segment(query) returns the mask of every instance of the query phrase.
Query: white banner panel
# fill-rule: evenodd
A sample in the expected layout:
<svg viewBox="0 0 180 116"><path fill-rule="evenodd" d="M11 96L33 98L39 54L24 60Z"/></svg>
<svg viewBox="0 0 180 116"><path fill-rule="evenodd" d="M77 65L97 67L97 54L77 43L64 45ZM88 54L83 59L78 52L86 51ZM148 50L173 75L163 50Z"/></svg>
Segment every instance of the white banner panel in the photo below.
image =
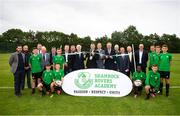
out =
<svg viewBox="0 0 180 116"><path fill-rule="evenodd" d="M85 69L81 70L78 70L70 73L65 76L64 79L63 85L62 87L65 93L75 96L97 96L116 97L120 97L128 95L131 92L132 88L132 83L128 76L127 76L122 73L116 71L103 69Z"/></svg>

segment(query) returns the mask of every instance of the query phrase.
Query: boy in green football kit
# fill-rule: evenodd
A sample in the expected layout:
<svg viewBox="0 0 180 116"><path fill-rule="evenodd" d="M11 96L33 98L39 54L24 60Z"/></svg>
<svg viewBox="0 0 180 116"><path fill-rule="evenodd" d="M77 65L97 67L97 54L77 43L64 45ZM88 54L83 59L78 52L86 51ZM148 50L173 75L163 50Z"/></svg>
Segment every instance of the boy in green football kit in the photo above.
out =
<svg viewBox="0 0 180 116"><path fill-rule="evenodd" d="M58 95L60 95L62 92L62 87L61 89L63 82L64 72L61 68L60 70L60 65L58 64L55 65L55 70L53 71L54 75L53 81L51 85L52 89L52 91L53 93L55 89L56 90ZM59 81L61 83L56 83Z"/></svg>
<svg viewBox="0 0 180 116"><path fill-rule="evenodd" d="M65 60L63 56L62 55L62 49L58 48L57 51L57 55L53 57L53 65L55 68L55 64L60 64L60 68L64 70L64 66Z"/></svg>
<svg viewBox="0 0 180 116"><path fill-rule="evenodd" d="M137 66L137 71L133 73L132 81L133 81L134 96L135 99L139 93L141 96L142 88L142 84L145 80L146 78L146 74L141 70L141 66ZM139 84L136 84L137 81L140 81Z"/></svg>
<svg viewBox="0 0 180 116"><path fill-rule="evenodd" d="M51 87L50 87L52 82L53 82L54 75L52 70L50 70L51 66L52 65L48 64L46 65L46 69L47 70L43 71L42 78L42 83L40 83L38 84L38 88L42 93L42 95L45 95L45 92L48 96L49 95L51 91Z"/></svg>
<svg viewBox="0 0 180 116"><path fill-rule="evenodd" d="M155 96L158 91L160 83L160 75L158 71L158 68L156 64L152 65L152 70L148 72L145 82L146 87L145 85L146 96L147 95L145 99L149 99L150 97L150 93L152 97L156 97Z"/></svg>
<svg viewBox="0 0 180 116"><path fill-rule="evenodd" d="M150 48L151 52L149 54L149 60L150 58L149 65L149 70L152 70L152 68L151 68L153 64L157 64L158 66L159 62L159 56L157 52L156 51L156 47L153 45L151 45Z"/></svg>
<svg viewBox="0 0 180 116"><path fill-rule="evenodd" d="M160 93L162 96L163 85L163 81L165 78L166 86L166 95L168 98L169 94L169 85L170 71L170 67L172 59L172 55L167 52L168 51L168 47L167 45L163 45L162 48L162 52L159 57L160 57L159 66L159 71L161 76L160 89L159 87Z"/></svg>
<svg viewBox="0 0 180 116"><path fill-rule="evenodd" d="M29 60L29 64L31 68L32 74L32 94L36 93L35 92L35 88L37 82L39 84L41 81L42 70L41 66L41 62L42 58L41 55L38 54L38 49L37 48L33 48L33 55L30 56Z"/></svg>

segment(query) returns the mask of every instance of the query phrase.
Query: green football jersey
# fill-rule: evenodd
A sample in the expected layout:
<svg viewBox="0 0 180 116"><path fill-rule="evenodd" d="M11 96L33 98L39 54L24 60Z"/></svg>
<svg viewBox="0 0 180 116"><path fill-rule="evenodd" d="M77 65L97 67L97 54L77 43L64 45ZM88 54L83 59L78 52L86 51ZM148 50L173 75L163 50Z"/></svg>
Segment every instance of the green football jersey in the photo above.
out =
<svg viewBox="0 0 180 116"><path fill-rule="evenodd" d="M154 73L153 71L149 71L147 75L147 77L145 81L145 84L148 85L152 86L156 89L154 90L157 90L159 89L160 81L160 76L159 72Z"/></svg>
<svg viewBox="0 0 180 116"><path fill-rule="evenodd" d="M62 78L63 76L64 78L64 72L61 68L59 71L54 70L53 72L54 74L54 80L56 81L57 80L61 80Z"/></svg>
<svg viewBox="0 0 180 116"><path fill-rule="evenodd" d="M142 80L142 81L146 79L146 77L145 73L141 71L142 72L137 72L137 71L133 73L132 81L133 79L133 81L136 80Z"/></svg>
<svg viewBox="0 0 180 116"><path fill-rule="evenodd" d="M164 54L165 53L161 53L159 57L160 57L159 64L159 71L170 71L170 63L172 60L172 55L168 53Z"/></svg>
<svg viewBox="0 0 180 116"><path fill-rule="evenodd" d="M156 52L152 52L150 53L149 54L149 67L150 67L155 64L158 65L159 63L159 56Z"/></svg>
<svg viewBox="0 0 180 116"><path fill-rule="evenodd" d="M46 69L43 73L42 78L43 82L48 85L51 84L52 80L53 82L54 75L52 70L48 71Z"/></svg>
<svg viewBox="0 0 180 116"><path fill-rule="evenodd" d="M33 55L35 54L31 55L29 59L29 63L31 66L32 73L37 73L42 71L41 65L42 57L39 55Z"/></svg>
<svg viewBox="0 0 180 116"><path fill-rule="evenodd" d="M64 62L65 63L64 57L61 55L62 56L57 55L53 57L53 63L56 64L60 64L60 69L64 68L63 67Z"/></svg>

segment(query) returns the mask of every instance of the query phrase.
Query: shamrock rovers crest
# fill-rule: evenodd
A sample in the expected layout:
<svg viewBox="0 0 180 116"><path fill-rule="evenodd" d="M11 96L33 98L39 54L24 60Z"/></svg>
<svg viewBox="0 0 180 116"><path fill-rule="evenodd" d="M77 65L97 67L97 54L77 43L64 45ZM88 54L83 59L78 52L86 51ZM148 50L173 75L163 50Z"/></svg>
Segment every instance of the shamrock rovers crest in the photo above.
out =
<svg viewBox="0 0 180 116"><path fill-rule="evenodd" d="M81 89L86 89L92 86L93 82L92 78L91 80L90 77L90 73L86 72L81 72L77 74L79 75L78 76L74 81L75 85Z"/></svg>

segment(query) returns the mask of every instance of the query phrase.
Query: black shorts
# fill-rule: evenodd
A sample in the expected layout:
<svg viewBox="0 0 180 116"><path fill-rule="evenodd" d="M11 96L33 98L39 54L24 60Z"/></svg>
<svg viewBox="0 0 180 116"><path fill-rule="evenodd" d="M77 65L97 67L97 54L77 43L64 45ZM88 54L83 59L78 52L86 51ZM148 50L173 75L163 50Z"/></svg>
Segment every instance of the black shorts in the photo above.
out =
<svg viewBox="0 0 180 116"><path fill-rule="evenodd" d="M159 71L161 78L169 79L170 77L170 72L168 71Z"/></svg>
<svg viewBox="0 0 180 116"><path fill-rule="evenodd" d="M37 72L39 73L32 73L32 79L34 79L41 78L42 74L42 72Z"/></svg>
<svg viewBox="0 0 180 116"><path fill-rule="evenodd" d="M150 88L149 92L155 94L156 92L157 91L153 91L154 87L155 86L150 85L149 84Z"/></svg>
<svg viewBox="0 0 180 116"><path fill-rule="evenodd" d="M43 88L47 90L45 91L50 91L50 84L48 85L44 83L43 84Z"/></svg>
<svg viewBox="0 0 180 116"><path fill-rule="evenodd" d="M55 88L55 91L61 91L62 89L62 87L60 86L55 86L54 90Z"/></svg>

